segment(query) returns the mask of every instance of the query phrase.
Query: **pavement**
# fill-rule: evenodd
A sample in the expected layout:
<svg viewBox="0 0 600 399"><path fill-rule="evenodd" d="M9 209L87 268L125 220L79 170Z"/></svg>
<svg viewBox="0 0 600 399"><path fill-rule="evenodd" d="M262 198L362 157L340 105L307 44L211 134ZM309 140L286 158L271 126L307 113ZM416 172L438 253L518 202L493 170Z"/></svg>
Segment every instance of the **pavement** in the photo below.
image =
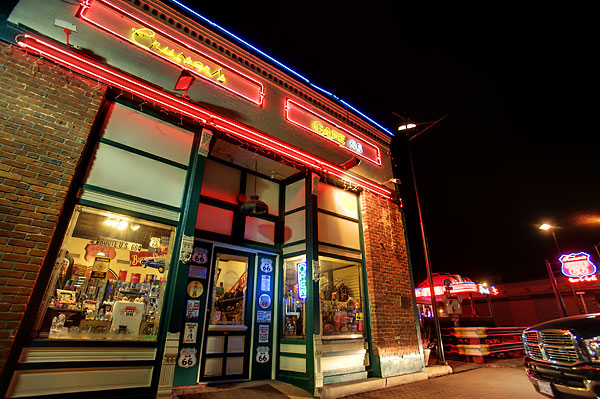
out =
<svg viewBox="0 0 600 399"><path fill-rule="evenodd" d="M449 366L428 366L425 373L390 378L382 385L382 379L367 379L361 384L371 384L373 388L360 393L346 395L344 390L335 390L325 393L324 397L351 399L418 399L441 398L466 399L504 399L509 398L530 399L542 399L527 379L521 358L510 358L506 359L491 359L483 364L470 363L457 360L448 360ZM172 399L228 399L233 398L256 399L291 399L314 398L311 394L297 387L278 381L253 381L249 382L218 384L203 384L191 387L180 388L173 391Z"/></svg>

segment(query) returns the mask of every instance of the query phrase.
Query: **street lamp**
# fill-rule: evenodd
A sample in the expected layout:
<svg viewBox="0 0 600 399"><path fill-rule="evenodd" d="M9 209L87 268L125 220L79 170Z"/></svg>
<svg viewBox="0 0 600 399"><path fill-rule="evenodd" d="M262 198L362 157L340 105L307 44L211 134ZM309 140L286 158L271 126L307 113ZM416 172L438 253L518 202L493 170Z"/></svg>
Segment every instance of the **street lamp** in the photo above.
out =
<svg viewBox="0 0 600 399"><path fill-rule="evenodd" d="M567 315L566 309L561 295L554 275L551 268L550 262L546 258L545 262L547 269L548 274L560 309L562 317L566 317ZM554 231L554 227L549 224L545 223L539 226L539 230L550 231L553 237L559 257L561 256L561 251Z"/></svg>
<svg viewBox="0 0 600 399"><path fill-rule="evenodd" d="M424 226L421 207L418 192L410 144L413 139L444 119L446 116L446 115L434 122L427 123L428 126L416 133L411 135L409 131L416 128L418 124L408 123L405 118L401 117L406 123L398 127L398 131L405 131L408 157L413 184L422 240L423 244L425 264L430 290L430 295L432 307L432 312L434 316L434 322L436 330L437 346L438 357L440 365L446 365L445 357L443 347L441 331L435 291L431 267L429 249Z"/></svg>

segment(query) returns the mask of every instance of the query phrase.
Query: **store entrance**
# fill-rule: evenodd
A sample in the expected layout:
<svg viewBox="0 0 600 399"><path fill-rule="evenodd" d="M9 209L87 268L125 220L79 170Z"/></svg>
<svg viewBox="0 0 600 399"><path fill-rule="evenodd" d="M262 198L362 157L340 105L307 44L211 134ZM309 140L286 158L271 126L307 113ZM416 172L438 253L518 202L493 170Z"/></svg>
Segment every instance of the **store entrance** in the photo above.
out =
<svg viewBox="0 0 600 399"><path fill-rule="evenodd" d="M206 330L199 377L200 381L216 380L249 379L250 338L252 329L252 285L254 272L255 254L216 247L215 252L212 279L209 296Z"/></svg>

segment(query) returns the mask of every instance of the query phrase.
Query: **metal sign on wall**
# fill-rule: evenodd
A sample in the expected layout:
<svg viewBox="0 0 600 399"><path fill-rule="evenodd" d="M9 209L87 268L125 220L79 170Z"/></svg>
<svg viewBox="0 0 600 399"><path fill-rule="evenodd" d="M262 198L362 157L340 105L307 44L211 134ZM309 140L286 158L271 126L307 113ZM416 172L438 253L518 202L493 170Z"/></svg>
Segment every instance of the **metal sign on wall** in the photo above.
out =
<svg viewBox="0 0 600 399"><path fill-rule="evenodd" d="M197 76L258 105L262 104L264 96L264 85L258 81L230 66L224 64L211 57L197 47L190 44L192 39L183 40L153 24L138 17L125 9L105 0L97 0L92 3L83 2L78 15L87 22L115 36L180 68L185 69Z"/></svg>
<svg viewBox="0 0 600 399"><path fill-rule="evenodd" d="M348 130L339 126L296 102L288 98L285 104L285 116L288 121L308 131L331 141L362 158L367 160L377 165L381 166L381 158L380 151L378 147L359 137Z"/></svg>

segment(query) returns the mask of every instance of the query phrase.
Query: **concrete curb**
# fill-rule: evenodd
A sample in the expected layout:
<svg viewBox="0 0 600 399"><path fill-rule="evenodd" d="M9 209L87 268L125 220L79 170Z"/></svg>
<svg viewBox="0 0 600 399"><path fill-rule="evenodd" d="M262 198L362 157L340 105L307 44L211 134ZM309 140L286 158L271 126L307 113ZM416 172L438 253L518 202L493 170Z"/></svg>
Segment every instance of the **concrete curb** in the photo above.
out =
<svg viewBox="0 0 600 399"><path fill-rule="evenodd" d="M431 366L422 371L403 375L384 378L370 378L366 380L362 380L350 382L344 382L326 385L320 388L318 396L322 399L335 399L347 396L396 386L452 374L454 370L449 366Z"/></svg>

